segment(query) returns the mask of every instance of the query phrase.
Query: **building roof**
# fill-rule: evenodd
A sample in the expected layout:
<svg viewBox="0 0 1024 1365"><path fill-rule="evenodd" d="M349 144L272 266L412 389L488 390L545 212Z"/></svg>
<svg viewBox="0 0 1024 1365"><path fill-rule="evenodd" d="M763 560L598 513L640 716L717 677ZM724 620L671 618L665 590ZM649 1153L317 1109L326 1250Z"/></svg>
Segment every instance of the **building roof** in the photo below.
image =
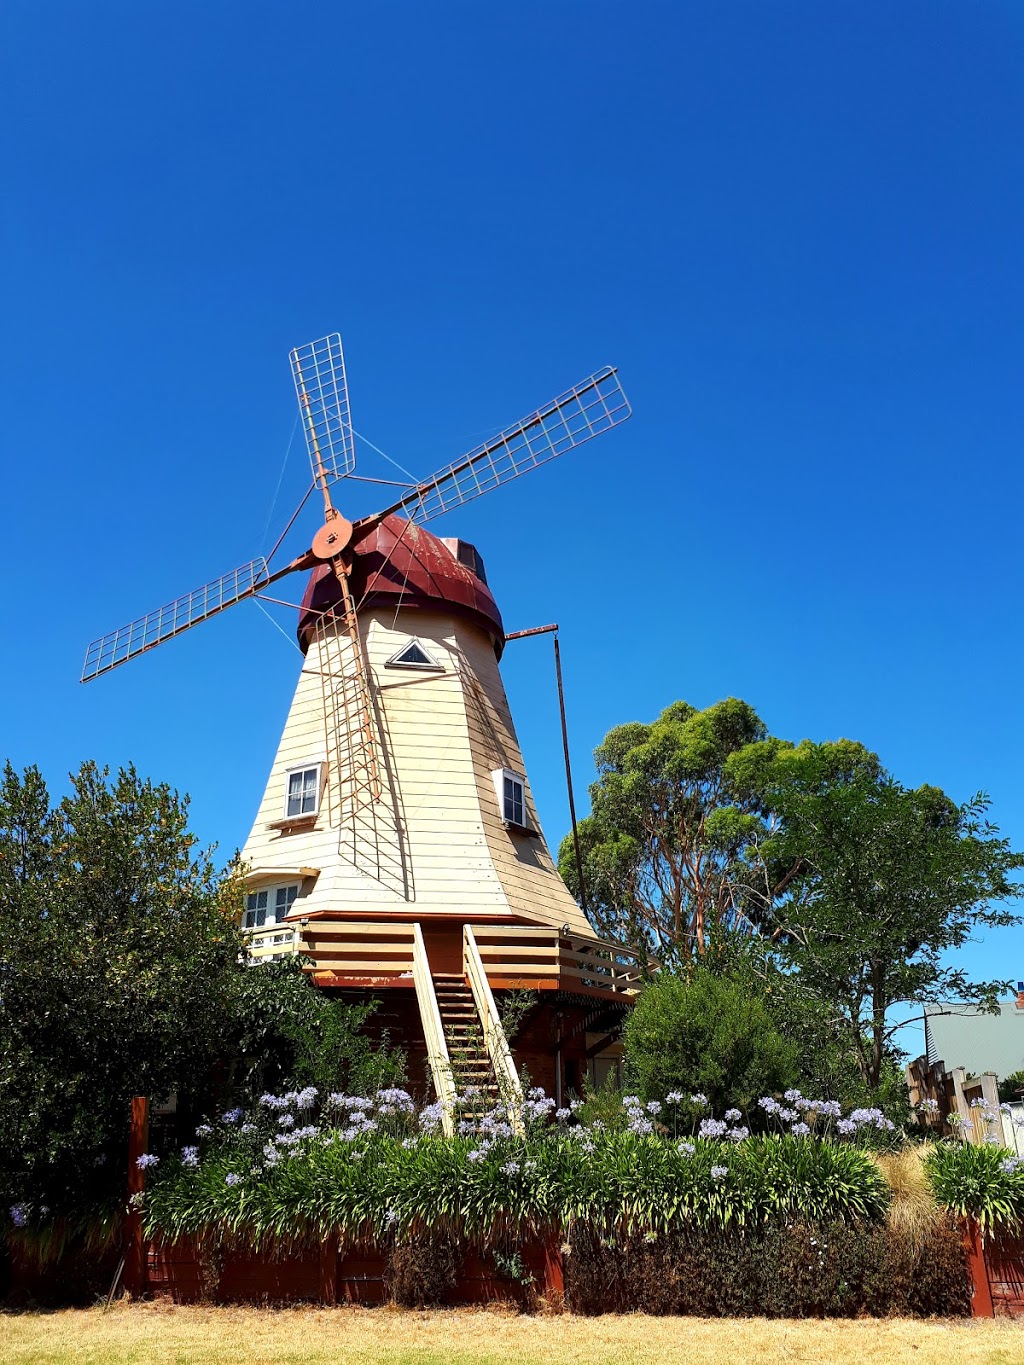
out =
<svg viewBox="0 0 1024 1365"><path fill-rule="evenodd" d="M960 1066L971 1076L990 1071L1003 1078L1024 1068L1024 1004L1019 996L1017 1001L1000 1003L999 1014L989 1014L957 1002L925 1006L925 1028L927 1059L931 1065L941 1061L948 1072Z"/></svg>
<svg viewBox="0 0 1024 1365"><path fill-rule="evenodd" d="M452 612L474 622L490 635L499 658L505 641L501 615L483 576L483 562L473 546L459 540L442 540L414 523L394 514L360 532L358 526L352 544L353 565L349 584L358 609L388 606L436 610L441 602ZM301 605L298 632L299 643L306 652L317 617L338 605L338 585L331 565L326 562L312 572Z"/></svg>

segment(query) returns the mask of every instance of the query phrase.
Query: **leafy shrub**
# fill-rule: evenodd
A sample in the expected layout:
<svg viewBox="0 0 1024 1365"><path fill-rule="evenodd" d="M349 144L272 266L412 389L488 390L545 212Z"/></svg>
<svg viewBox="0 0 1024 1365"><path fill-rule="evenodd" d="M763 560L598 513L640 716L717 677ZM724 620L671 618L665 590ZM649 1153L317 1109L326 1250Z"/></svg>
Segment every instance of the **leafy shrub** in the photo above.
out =
<svg viewBox="0 0 1024 1365"><path fill-rule="evenodd" d="M445 1302L456 1284L462 1260L459 1250L448 1238L435 1234L424 1234L395 1243L390 1252L386 1279L393 1299L399 1306L413 1308L438 1306Z"/></svg>
<svg viewBox="0 0 1024 1365"><path fill-rule="evenodd" d="M962 1142L940 1143L932 1149L926 1160L927 1170L937 1202L959 1217L974 1217L983 1230L1013 1230L1024 1224L1024 1160L1000 1147Z"/></svg>
<svg viewBox="0 0 1024 1365"><path fill-rule="evenodd" d="M797 1047L777 1030L763 1001L745 978L717 974L705 968L696 968L686 978L664 974L647 985L625 1023L627 1076L645 1098L658 1097L674 1090L702 1092L718 1112L733 1107L748 1111L763 1093L783 1090L797 1079Z"/></svg>
<svg viewBox="0 0 1024 1365"><path fill-rule="evenodd" d="M793 1317L875 1315L959 1316L970 1313L970 1291L960 1236L947 1221L936 1227L926 1243L917 1247L883 1223L799 1223L767 1226L743 1233L736 1229L677 1230L664 1237L634 1236L620 1240L599 1237L590 1229L580 1230L565 1261L567 1306L583 1314L638 1311L656 1314Z"/></svg>

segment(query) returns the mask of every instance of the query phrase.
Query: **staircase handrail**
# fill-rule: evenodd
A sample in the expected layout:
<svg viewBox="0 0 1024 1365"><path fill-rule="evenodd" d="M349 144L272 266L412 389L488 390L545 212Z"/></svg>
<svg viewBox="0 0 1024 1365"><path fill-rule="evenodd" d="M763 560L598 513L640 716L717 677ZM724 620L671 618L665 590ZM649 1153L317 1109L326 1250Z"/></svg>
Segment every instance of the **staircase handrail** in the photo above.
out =
<svg viewBox="0 0 1024 1365"><path fill-rule="evenodd" d="M517 1134L522 1135L524 1131L522 1109L524 1098L521 1084L500 1016L487 978L471 924L464 925L464 962L465 972L483 1029L485 1044L502 1099L507 1108L510 1125Z"/></svg>
<svg viewBox="0 0 1024 1365"><path fill-rule="evenodd" d="M441 1123L445 1137L454 1136L454 1118L456 1106L456 1093L453 1073L421 927L417 921L413 925L413 971L414 983L424 1034L428 1059L436 1094L442 1106Z"/></svg>

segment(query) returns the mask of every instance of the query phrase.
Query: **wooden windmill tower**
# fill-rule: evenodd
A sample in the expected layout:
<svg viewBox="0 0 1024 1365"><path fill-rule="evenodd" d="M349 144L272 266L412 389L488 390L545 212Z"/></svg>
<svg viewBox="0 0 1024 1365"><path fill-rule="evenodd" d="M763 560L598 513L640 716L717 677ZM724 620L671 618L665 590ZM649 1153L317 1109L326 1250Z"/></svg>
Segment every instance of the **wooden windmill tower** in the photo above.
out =
<svg viewBox="0 0 1024 1365"><path fill-rule="evenodd" d="M262 801L243 852L249 882L244 923L254 959L298 951L309 957L315 982L328 989L379 997L394 1038L426 1051L438 1096L450 1100L456 1087L477 1081L517 1093L516 1061L561 1097L564 1085L579 1089L591 1059L607 1053L636 986L635 964L618 948L595 941L590 925L559 878L541 832L498 667L506 636L478 551L464 541L434 537L424 524L610 429L631 415L614 368L603 369L370 516L350 521L334 505L336 487L356 466L341 338L335 334L291 352L291 364L312 470L325 514L308 550L277 570L260 558L90 644L81 680L95 678L295 572L308 572L297 631L305 659ZM498 1002L511 989L536 990L539 998L510 1054Z"/></svg>

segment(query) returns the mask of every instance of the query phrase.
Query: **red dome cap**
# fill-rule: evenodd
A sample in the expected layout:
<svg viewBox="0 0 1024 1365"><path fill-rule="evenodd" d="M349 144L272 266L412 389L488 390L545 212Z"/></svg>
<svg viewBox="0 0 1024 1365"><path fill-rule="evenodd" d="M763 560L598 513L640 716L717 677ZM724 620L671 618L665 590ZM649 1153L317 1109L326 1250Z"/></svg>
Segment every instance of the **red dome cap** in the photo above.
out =
<svg viewBox="0 0 1024 1365"><path fill-rule="evenodd" d="M386 606L438 610L439 605L475 622L492 637L499 658L505 644L501 615L484 579L482 562L474 549L465 542L451 542L454 548L414 523L394 514L360 532L357 526L352 542L353 566L349 583L358 609ZM316 617L339 605L338 584L330 564L324 563L312 572L301 604L298 637L303 652L307 651Z"/></svg>

